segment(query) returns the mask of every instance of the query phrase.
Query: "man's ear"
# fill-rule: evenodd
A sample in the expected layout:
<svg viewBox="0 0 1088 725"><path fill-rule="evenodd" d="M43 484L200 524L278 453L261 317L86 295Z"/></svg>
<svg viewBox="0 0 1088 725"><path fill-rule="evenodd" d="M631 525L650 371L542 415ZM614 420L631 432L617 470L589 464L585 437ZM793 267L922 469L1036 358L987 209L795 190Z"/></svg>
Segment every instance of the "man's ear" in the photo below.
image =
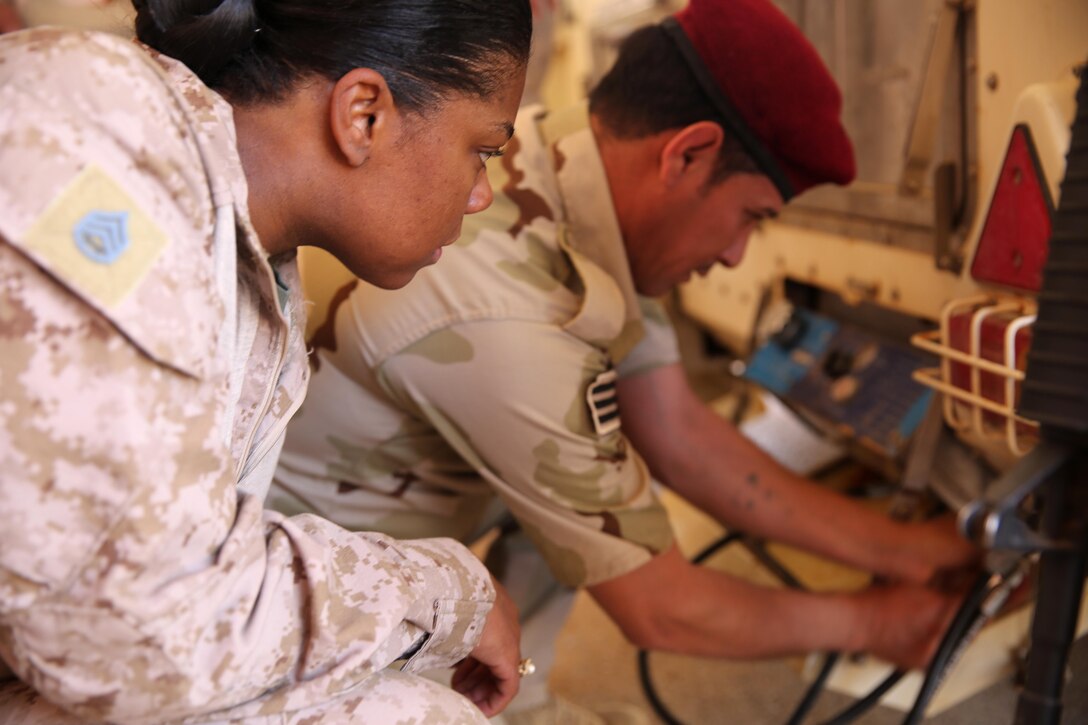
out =
<svg viewBox="0 0 1088 725"><path fill-rule="evenodd" d="M659 162L659 177L668 187L672 187L686 179L694 178L702 182L712 171L717 162L720 149L724 140L724 131L720 125L711 121L700 121L685 127L675 133L662 149Z"/></svg>
<svg viewBox="0 0 1088 725"><path fill-rule="evenodd" d="M385 79L379 72L368 68L357 68L347 73L334 84L330 100L330 126L335 143L347 163L356 167L362 165L369 158L376 138L389 132L395 123L397 108Z"/></svg>

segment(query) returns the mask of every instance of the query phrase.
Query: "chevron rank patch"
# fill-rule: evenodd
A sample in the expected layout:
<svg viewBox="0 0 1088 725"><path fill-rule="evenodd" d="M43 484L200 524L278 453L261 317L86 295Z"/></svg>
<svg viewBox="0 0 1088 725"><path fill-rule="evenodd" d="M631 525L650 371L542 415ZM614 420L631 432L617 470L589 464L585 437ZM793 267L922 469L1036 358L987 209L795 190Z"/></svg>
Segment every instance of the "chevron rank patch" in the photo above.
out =
<svg viewBox="0 0 1088 725"><path fill-rule="evenodd" d="M614 369L608 369L597 376L587 389L586 397L594 428L600 437L620 430L620 418L616 382L618 375Z"/></svg>
<svg viewBox="0 0 1088 725"><path fill-rule="evenodd" d="M57 277L90 299L109 309L115 307L130 294L147 274L169 242L167 235L138 205L125 190L102 169L92 164L87 167L52 201L26 234L23 243L27 250L41 259Z"/></svg>

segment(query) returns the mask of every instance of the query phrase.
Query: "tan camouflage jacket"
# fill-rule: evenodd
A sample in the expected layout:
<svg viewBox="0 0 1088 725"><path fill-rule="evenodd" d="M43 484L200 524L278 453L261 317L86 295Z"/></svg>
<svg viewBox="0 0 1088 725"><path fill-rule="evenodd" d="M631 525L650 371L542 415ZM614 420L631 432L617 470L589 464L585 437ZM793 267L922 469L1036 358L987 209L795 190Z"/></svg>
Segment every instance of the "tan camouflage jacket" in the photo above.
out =
<svg viewBox="0 0 1088 725"><path fill-rule="evenodd" d="M465 549L449 541L396 542L384 536L353 534L313 516L286 517L261 507L287 422L301 401L308 377L295 261L268 264L248 217L246 184L235 145L231 108L180 64L113 36L41 28L0 38L0 635L0 657L18 676L48 698L88 719L159 723L230 707L237 718L311 705L345 691L423 640L412 668L453 664L474 647L495 593L485 570Z"/></svg>
<svg viewBox="0 0 1088 725"><path fill-rule="evenodd" d="M667 516L653 494L649 469L620 433L614 383L618 363L620 375L678 359L675 337L659 304L636 296L602 164L583 107L548 116L539 107L523 110L505 156L488 166L497 197L490 210L466 218L461 240L403 290L387 291L350 280L316 316L322 323L313 338L315 372L308 400L291 426L269 505L284 511L317 511L351 528L379 530L397 536L472 536L493 493L497 493L544 555L558 580L573 586L608 580L638 567L672 543Z"/></svg>

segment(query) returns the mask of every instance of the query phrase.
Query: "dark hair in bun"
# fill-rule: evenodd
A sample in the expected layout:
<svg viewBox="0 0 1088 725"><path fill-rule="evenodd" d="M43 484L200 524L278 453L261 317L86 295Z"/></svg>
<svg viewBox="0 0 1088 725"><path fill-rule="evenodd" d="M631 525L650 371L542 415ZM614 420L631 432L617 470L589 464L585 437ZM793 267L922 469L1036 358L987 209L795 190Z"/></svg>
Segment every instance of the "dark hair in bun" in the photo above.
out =
<svg viewBox="0 0 1088 725"><path fill-rule="evenodd" d="M334 80L355 68L368 67L381 72L401 106L415 110L449 93L488 96L515 66L525 64L529 55L532 20L529 0L135 0L137 37L144 43L186 64L208 85L240 104L281 99L300 79L314 75Z"/></svg>

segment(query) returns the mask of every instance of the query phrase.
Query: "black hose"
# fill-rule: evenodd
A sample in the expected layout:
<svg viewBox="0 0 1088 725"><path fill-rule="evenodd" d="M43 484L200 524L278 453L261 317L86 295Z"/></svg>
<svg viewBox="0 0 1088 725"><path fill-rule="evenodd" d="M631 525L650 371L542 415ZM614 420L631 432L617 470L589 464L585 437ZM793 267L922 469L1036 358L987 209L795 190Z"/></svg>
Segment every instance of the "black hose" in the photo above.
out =
<svg viewBox="0 0 1088 725"><path fill-rule="evenodd" d="M648 650L638 650L638 669L640 682L645 695L656 715L667 725L683 725L672 713L660 698L654 686L649 670ZM820 672L789 719L788 725L799 725L811 710L831 673L838 658L836 652L827 656ZM751 548L753 555L787 586L796 589L805 589L796 577L758 543L752 541ZM700 564L723 548L743 538L741 533L730 533L720 538L699 552L691 561L695 564Z"/></svg>
<svg viewBox="0 0 1088 725"><path fill-rule="evenodd" d="M787 725L800 725L811 711L823 690L840 656L833 652L826 656L820 671L787 721ZM896 684L904 673L895 673L866 696L838 716L835 721L839 725L843 725L859 717L873 707L888 690ZM750 541L748 546L755 557L781 581L789 587L798 590L806 589L802 583L758 542ZM719 541L716 545L701 553L692 561L700 563L726 544Z"/></svg>
<svg viewBox="0 0 1088 725"><path fill-rule="evenodd" d="M976 580L941 641L918 695L903 725L917 725L921 720L953 656L980 616L981 606L989 592L989 574L983 574ZM891 673L869 693L821 725L847 725L875 706L885 694L901 680L905 672L897 669ZM648 650L638 651L638 669L640 682L646 697L655 713L667 725L684 725L672 713L661 699L654 686L649 669ZM838 659L838 653L832 653L827 656L820 672L788 720L786 725L800 725L814 705ZM799 581L761 546L757 544L751 548L756 557L791 588L803 589ZM698 565L723 548L743 538L741 533L730 533L720 538L697 554L692 561Z"/></svg>
<svg viewBox="0 0 1088 725"><path fill-rule="evenodd" d="M649 671L648 650L640 649L638 653L638 668L640 681L645 695L656 715L667 725L684 725L676 719L660 698L655 689ZM729 533L706 547L693 558L693 563L697 564L701 563L718 551L741 538L741 533Z"/></svg>
<svg viewBox="0 0 1088 725"><path fill-rule="evenodd" d="M826 721L821 725L846 725L852 722L876 705L886 693L896 685L905 676L905 671L897 669L891 673L868 694L854 703L837 715Z"/></svg>
<svg viewBox="0 0 1088 725"><path fill-rule="evenodd" d="M972 629L980 615L982 605L990 591L988 584L991 574L983 573L975 582L946 632L928 669L922 686L911 710L904 721L904 725L916 725L924 718L925 712L943 677L944 673L965 637Z"/></svg>
<svg viewBox="0 0 1088 725"><path fill-rule="evenodd" d="M649 671L648 656L648 650L640 649L638 653L638 668L640 681L645 695L656 715L667 725L684 725L675 718L667 707L660 699L653 685Z"/></svg>
<svg viewBox="0 0 1088 725"><path fill-rule="evenodd" d="M786 725L800 725L812 709L823 690L839 658L839 653L830 653L825 658L820 671L815 679L810 685L802 699L788 720Z"/></svg>
<svg viewBox="0 0 1088 725"><path fill-rule="evenodd" d="M915 725L921 721L952 659L981 616L981 607L991 590L989 586L990 573L983 573L978 577L942 639L911 710L903 725ZM848 725L878 703L881 698L905 676L905 671L896 669L865 697L860 699L836 716L826 721L821 725Z"/></svg>
<svg viewBox="0 0 1088 725"><path fill-rule="evenodd" d="M723 548L741 539L743 535L737 532L725 535L706 547L695 556L692 561L695 564L700 564Z"/></svg>
<svg viewBox="0 0 1088 725"><path fill-rule="evenodd" d="M785 585L790 588L799 591L806 591L804 585L774 557L769 553L761 541L749 539L746 543L751 554Z"/></svg>

